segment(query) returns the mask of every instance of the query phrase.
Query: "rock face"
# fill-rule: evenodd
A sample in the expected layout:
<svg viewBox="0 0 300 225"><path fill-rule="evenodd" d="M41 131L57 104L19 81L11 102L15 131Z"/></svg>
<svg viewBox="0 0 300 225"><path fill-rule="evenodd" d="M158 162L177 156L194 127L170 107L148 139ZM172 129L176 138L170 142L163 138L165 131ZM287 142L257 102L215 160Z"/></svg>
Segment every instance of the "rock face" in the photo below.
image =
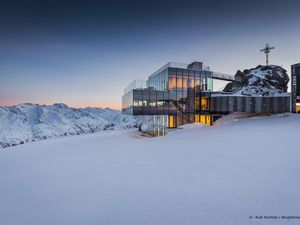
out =
<svg viewBox="0 0 300 225"><path fill-rule="evenodd" d="M279 66L275 65L263 66L260 65L256 67L251 69L247 69L242 72L239 70L235 75L235 81L227 84L223 91L226 92L231 92L236 95L259 96L272 96L280 94L287 92L288 87L289 77L286 72L286 70Z"/></svg>
<svg viewBox="0 0 300 225"><path fill-rule="evenodd" d="M62 136L77 135L85 133L91 133L104 130L125 129L139 126L140 123L136 117L122 115L120 111L107 108L85 108L81 109L71 108L64 104L45 105L29 104L28 103L7 107L0 107L0 148L7 147L34 141L46 139L53 137Z"/></svg>

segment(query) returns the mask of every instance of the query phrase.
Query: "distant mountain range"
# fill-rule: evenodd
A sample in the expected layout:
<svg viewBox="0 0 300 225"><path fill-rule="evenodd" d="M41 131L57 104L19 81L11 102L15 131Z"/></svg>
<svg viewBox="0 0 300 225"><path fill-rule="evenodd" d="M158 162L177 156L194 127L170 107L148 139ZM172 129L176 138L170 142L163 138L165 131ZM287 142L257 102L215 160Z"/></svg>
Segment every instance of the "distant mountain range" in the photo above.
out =
<svg viewBox="0 0 300 225"><path fill-rule="evenodd" d="M91 133L106 130L125 129L137 127L139 123L136 118L129 116L122 115L120 111L107 108L92 108L88 107L83 109L71 108L64 104L42 105L26 103L17 105L16 106L0 107L0 148L2 148L49 138L53 137L75 135L87 133Z"/></svg>

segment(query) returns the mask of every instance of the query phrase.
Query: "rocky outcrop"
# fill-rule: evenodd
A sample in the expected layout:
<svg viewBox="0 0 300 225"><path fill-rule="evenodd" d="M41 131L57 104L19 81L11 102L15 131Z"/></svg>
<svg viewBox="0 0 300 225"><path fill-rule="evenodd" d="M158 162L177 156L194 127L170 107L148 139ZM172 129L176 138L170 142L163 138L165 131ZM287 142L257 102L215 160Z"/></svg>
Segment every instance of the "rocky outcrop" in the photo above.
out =
<svg viewBox="0 0 300 225"><path fill-rule="evenodd" d="M272 96L280 94L287 92L288 87L289 77L286 70L279 66L275 65L263 66L260 65L256 67L248 70L248 69L244 70L243 72L239 70L235 75L235 81L227 84L223 91L226 92L231 92L238 95L257 96Z"/></svg>

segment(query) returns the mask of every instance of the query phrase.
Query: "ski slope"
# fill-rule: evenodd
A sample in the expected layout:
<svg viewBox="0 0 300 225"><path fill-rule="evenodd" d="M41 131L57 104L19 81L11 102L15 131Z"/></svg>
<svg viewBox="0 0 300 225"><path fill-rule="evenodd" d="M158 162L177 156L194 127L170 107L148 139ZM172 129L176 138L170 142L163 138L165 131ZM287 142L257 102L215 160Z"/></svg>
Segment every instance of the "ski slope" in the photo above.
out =
<svg viewBox="0 0 300 225"><path fill-rule="evenodd" d="M7 225L142 225L150 224L161 225L221 225L262 224L300 224L300 219L293 218L267 219L256 219L255 216L300 216L300 182L299 178L300 164L299 138L300 130L300 115L282 114L268 117L261 117L242 119L230 116L221 120L215 127L196 125L189 125L171 132L166 137L154 138L144 138L139 136L135 129L123 130L116 130L84 135L63 137L2 149L0 151L0 224ZM248 218L254 216L253 220Z"/></svg>

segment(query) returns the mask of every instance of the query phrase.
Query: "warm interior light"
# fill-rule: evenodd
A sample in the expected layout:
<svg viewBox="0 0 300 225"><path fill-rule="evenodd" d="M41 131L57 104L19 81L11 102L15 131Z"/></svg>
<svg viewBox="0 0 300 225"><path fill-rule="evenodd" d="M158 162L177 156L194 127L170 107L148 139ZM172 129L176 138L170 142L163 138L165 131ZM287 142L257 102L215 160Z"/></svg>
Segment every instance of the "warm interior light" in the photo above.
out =
<svg viewBox="0 0 300 225"><path fill-rule="evenodd" d="M176 89L176 77L169 77L168 88L169 90Z"/></svg>
<svg viewBox="0 0 300 225"><path fill-rule="evenodd" d="M174 116L173 115L169 115L169 128L174 128L175 127L174 120Z"/></svg>
<svg viewBox="0 0 300 225"><path fill-rule="evenodd" d="M209 110L209 103L208 98L204 97L203 97L201 99L201 109L204 110Z"/></svg>

